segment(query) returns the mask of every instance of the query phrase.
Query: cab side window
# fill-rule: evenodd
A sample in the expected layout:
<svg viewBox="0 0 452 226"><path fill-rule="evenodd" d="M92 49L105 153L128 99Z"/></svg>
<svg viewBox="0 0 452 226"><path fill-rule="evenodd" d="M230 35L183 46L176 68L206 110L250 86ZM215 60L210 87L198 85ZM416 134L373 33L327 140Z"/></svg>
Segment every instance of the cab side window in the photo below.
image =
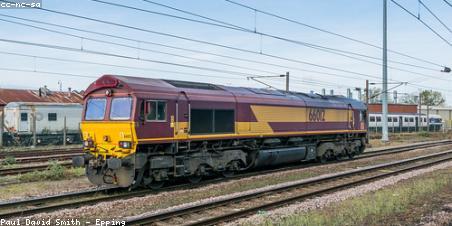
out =
<svg viewBox="0 0 452 226"><path fill-rule="evenodd" d="M166 101L146 101L145 108L146 121L166 121L167 105Z"/></svg>

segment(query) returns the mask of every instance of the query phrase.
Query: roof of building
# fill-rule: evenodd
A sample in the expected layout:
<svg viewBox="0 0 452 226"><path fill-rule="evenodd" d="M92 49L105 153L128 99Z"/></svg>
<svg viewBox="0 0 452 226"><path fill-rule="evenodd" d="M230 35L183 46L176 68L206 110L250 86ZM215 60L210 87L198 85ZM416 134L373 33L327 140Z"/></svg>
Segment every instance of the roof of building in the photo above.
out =
<svg viewBox="0 0 452 226"><path fill-rule="evenodd" d="M83 95L75 91L68 92L58 91L51 91L45 88L42 88L38 90L9 89L0 89L0 106L4 106L11 102L39 102L60 103L82 103L83 99Z"/></svg>

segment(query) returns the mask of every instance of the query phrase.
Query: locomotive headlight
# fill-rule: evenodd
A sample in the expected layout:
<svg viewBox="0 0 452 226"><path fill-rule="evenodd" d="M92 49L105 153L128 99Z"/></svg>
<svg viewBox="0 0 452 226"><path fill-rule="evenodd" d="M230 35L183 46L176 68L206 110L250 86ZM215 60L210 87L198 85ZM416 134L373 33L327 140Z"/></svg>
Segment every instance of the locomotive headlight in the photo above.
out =
<svg viewBox="0 0 452 226"><path fill-rule="evenodd" d="M129 141L120 141L119 144L120 147L126 149L130 149L132 147L132 143Z"/></svg>
<svg viewBox="0 0 452 226"><path fill-rule="evenodd" d="M83 142L83 146L86 148L91 148L95 145L94 144L93 140L89 139L88 140L84 140Z"/></svg>

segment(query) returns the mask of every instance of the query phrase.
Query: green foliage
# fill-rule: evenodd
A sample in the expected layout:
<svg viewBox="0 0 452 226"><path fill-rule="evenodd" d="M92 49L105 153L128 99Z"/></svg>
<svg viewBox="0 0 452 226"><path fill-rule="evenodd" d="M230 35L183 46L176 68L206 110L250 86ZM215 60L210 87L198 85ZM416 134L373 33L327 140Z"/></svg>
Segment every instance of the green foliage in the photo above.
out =
<svg viewBox="0 0 452 226"><path fill-rule="evenodd" d="M268 220L262 225L304 225L309 226L338 225L364 225L377 222L382 219L393 214L403 213L408 210L409 205L418 199L432 195L444 188L452 182L452 177L447 175L440 175L433 178L429 178L412 181L405 186L399 186L388 189L378 191L372 194L367 194L361 197L357 197L323 209L294 215L282 219L276 222Z"/></svg>
<svg viewBox="0 0 452 226"><path fill-rule="evenodd" d="M16 160L14 156L6 156L4 160L3 160L1 165L12 165L16 164Z"/></svg>
<svg viewBox="0 0 452 226"><path fill-rule="evenodd" d="M84 175L84 168L75 168L67 169L56 161L51 161L48 168L46 170L42 171L36 171L24 174L18 176L18 179L23 182L28 182L48 180L57 180L68 179L76 177L79 177Z"/></svg>
<svg viewBox="0 0 452 226"><path fill-rule="evenodd" d="M381 88L379 88L373 87L369 89L369 102L372 103L381 103L381 90L382 92Z"/></svg>
<svg viewBox="0 0 452 226"><path fill-rule="evenodd" d="M404 95L400 98L398 102L402 104L417 104L419 103L418 96L420 94L413 93L409 93L411 94Z"/></svg>
<svg viewBox="0 0 452 226"><path fill-rule="evenodd" d="M445 102L445 100L441 93L437 91L425 90L423 91L422 91L420 95L421 97L421 103L422 105L433 106L439 106L444 104Z"/></svg>
<svg viewBox="0 0 452 226"><path fill-rule="evenodd" d="M432 134L426 131L421 131L423 132L419 132L418 135L422 137L430 137L431 135Z"/></svg>
<svg viewBox="0 0 452 226"><path fill-rule="evenodd" d="M49 172L48 174L48 178L46 179L56 180L61 179L65 176L64 175L65 168L59 164L59 163L55 161L51 161L47 170Z"/></svg>

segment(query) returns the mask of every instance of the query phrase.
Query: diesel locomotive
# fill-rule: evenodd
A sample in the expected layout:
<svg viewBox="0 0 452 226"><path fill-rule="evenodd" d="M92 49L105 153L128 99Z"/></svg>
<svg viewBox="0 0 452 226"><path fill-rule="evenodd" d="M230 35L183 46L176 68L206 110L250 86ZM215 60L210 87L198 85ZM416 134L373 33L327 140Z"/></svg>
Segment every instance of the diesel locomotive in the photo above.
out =
<svg viewBox="0 0 452 226"><path fill-rule="evenodd" d="M139 186L154 188L160 187L167 181L179 178L185 178L194 183L199 182L203 176L220 174L226 176L252 168L316 160L322 162L341 157L352 157L363 152L366 146L367 120L366 106L362 102L340 96L328 96L276 90L225 86L204 83L110 75L104 75L90 85L85 93L83 115L81 127L85 155L73 159L74 166L85 166L87 178L94 184L133 188Z"/></svg>

